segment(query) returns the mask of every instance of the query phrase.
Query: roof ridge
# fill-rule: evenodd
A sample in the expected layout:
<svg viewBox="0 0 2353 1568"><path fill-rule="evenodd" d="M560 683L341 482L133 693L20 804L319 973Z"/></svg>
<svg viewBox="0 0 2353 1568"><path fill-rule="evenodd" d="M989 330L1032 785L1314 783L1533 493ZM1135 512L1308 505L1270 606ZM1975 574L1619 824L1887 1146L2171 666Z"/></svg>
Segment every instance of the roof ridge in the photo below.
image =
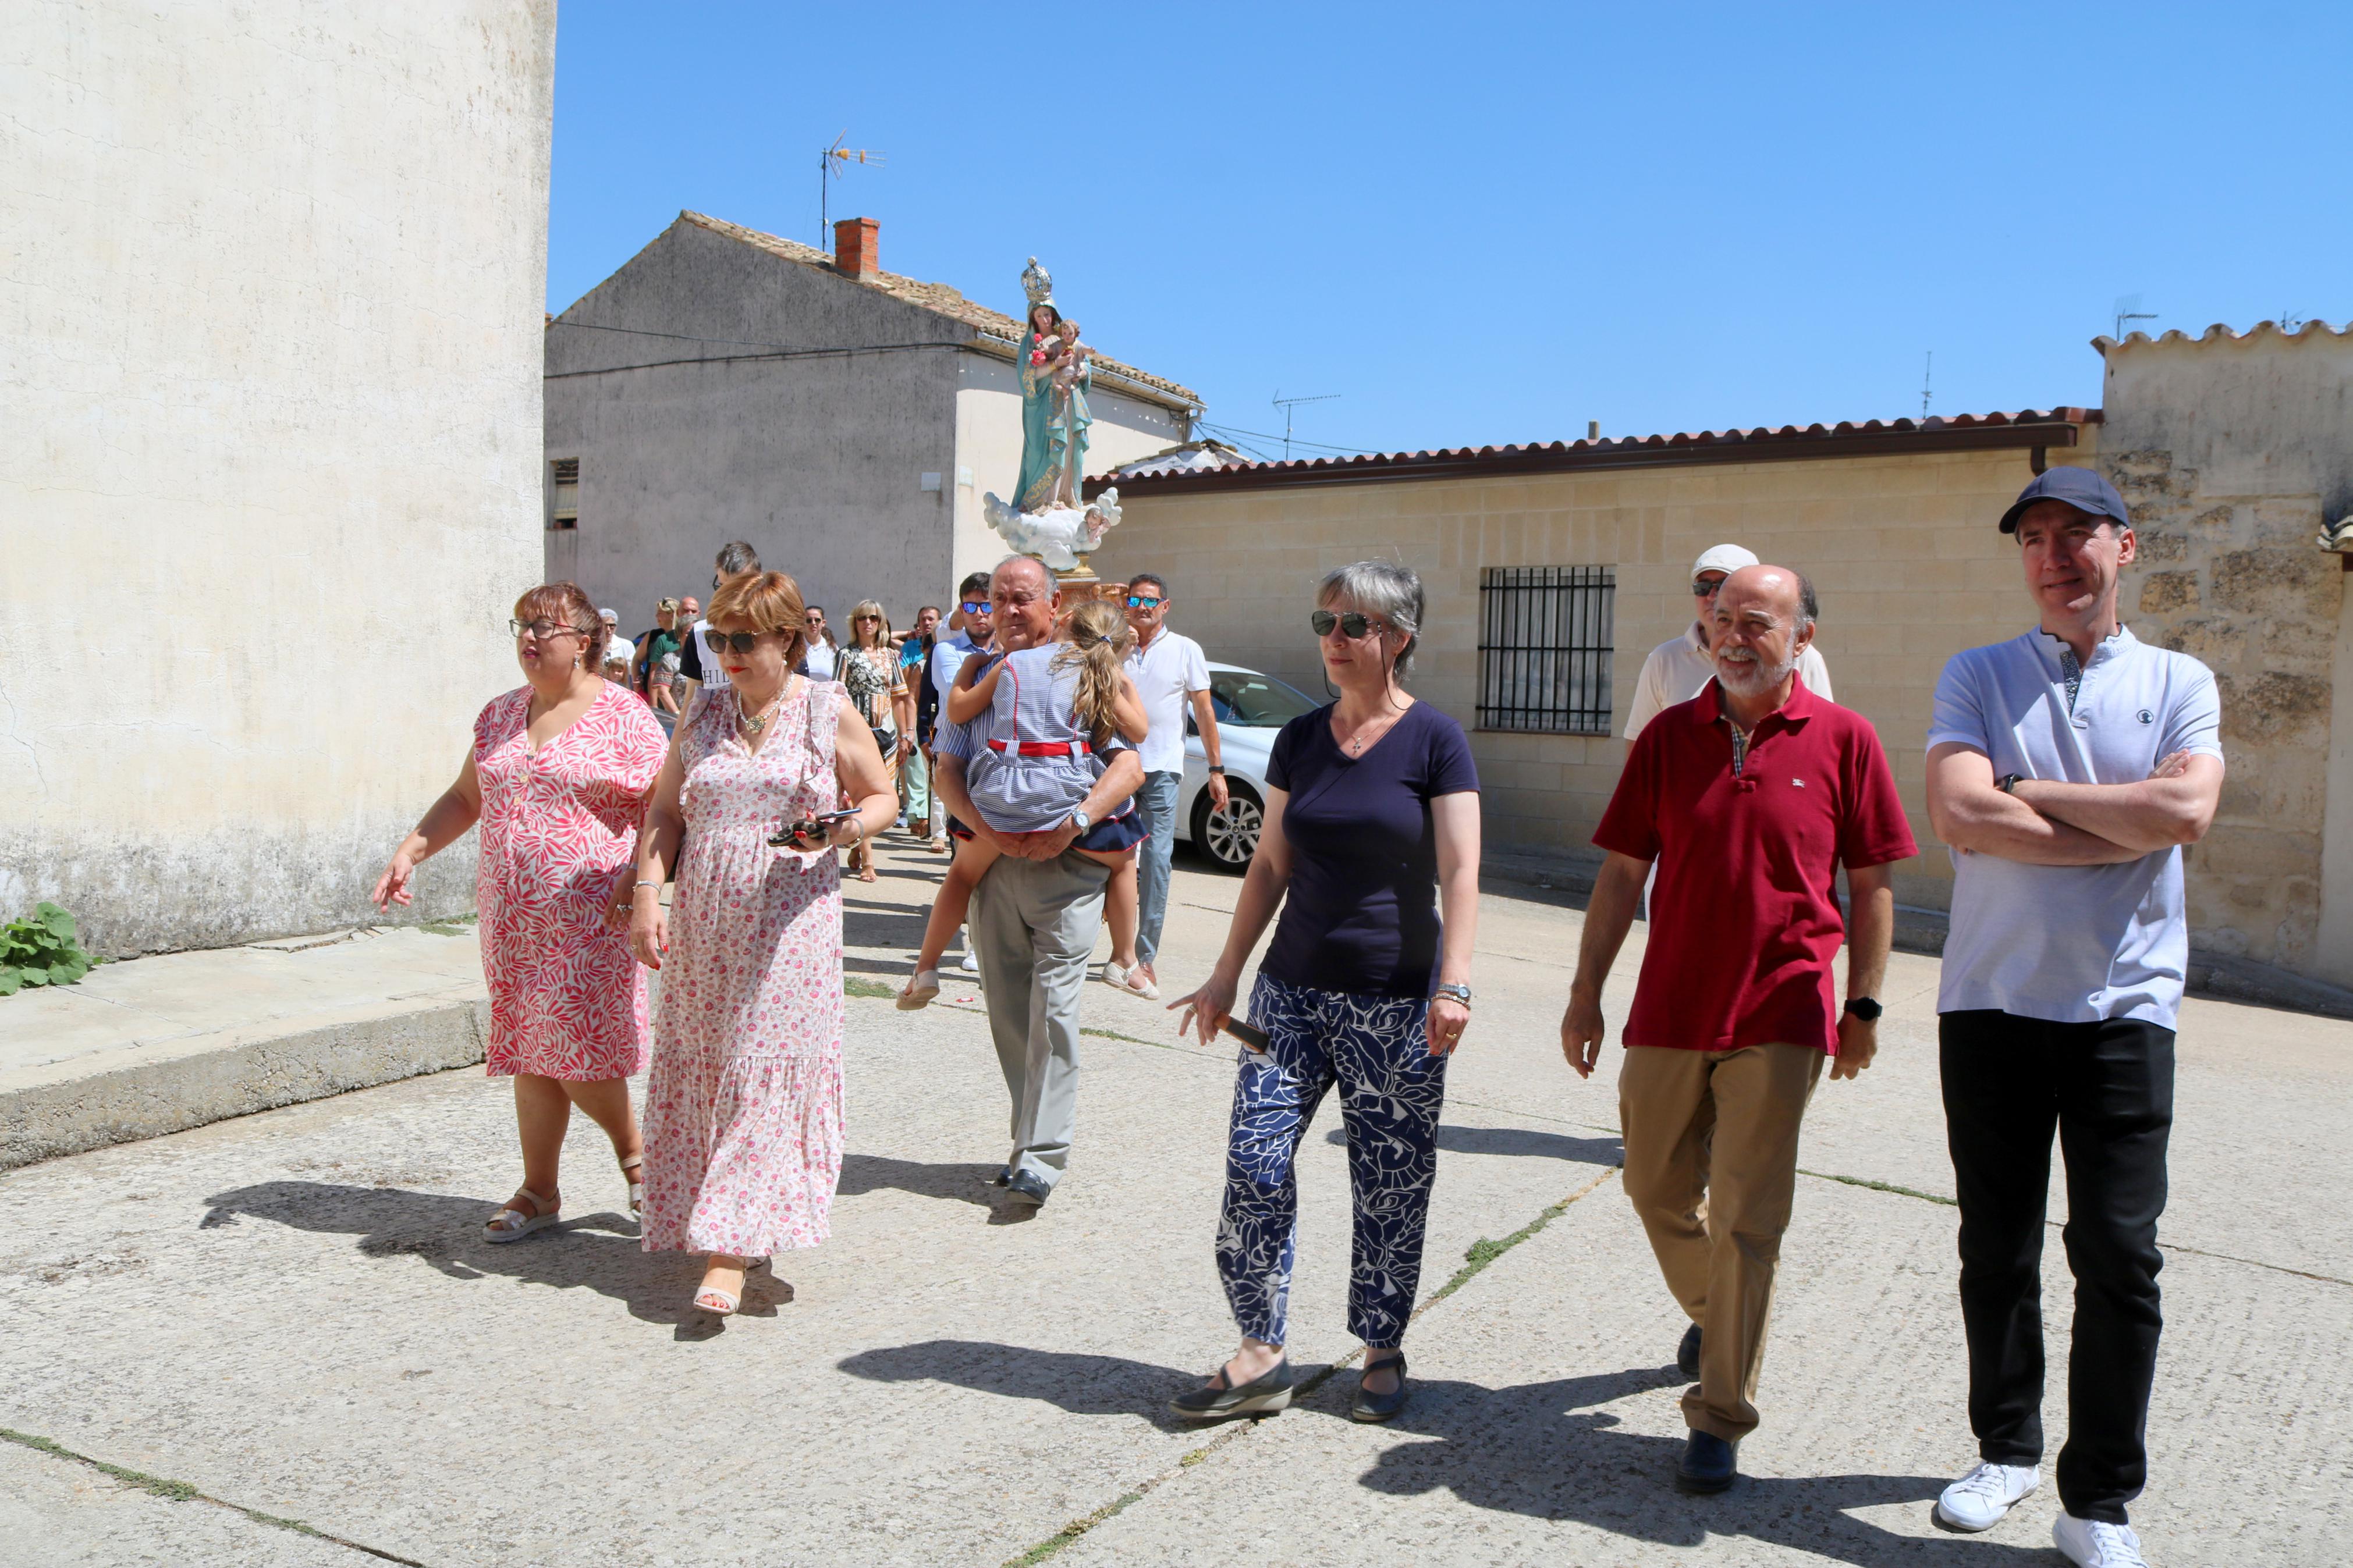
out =
<svg viewBox="0 0 2353 1568"><path fill-rule="evenodd" d="M2353 336L2353 320L2336 329L2321 319L2310 318L2294 331L2282 327L2275 320L2261 320L2242 333L2225 323L2213 323L2195 338L2179 329L2169 329L2155 337L2136 329L2119 340L2102 333L2090 342L2104 356L2112 350L2125 346L2176 343L2248 342L2270 334L2288 341Z"/></svg>

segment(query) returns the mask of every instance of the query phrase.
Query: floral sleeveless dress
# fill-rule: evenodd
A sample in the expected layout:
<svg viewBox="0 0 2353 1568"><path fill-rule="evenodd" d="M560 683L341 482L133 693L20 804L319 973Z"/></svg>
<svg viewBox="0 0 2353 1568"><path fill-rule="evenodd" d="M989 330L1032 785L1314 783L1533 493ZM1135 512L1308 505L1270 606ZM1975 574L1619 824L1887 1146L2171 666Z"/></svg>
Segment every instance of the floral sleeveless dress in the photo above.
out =
<svg viewBox="0 0 2353 1568"><path fill-rule="evenodd" d="M494 698L474 721L474 761L480 791L477 898L480 947L491 1011L485 1065L491 1077L527 1074L576 1081L620 1079L645 1068L649 1007L644 973L606 914L617 883L625 879L669 742L648 709L626 689L607 683L585 714L533 753L527 741L528 686Z"/></svg>
<svg viewBox="0 0 2353 1568"><path fill-rule="evenodd" d="M768 738L755 753L737 737L738 701L732 688L713 691L680 731L685 842L676 878L645 1115L643 1248L764 1257L824 1241L843 1153L841 906L836 853L800 854L765 842L783 822L831 809L839 794L834 752L843 689L832 682L810 682L778 706Z"/></svg>

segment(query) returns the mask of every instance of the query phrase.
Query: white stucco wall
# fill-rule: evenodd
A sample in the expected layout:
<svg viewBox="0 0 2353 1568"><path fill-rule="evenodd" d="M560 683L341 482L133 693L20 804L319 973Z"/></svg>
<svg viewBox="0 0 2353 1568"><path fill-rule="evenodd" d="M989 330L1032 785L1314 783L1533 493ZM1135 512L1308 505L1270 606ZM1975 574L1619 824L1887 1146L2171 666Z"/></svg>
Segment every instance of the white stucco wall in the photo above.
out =
<svg viewBox="0 0 2353 1568"><path fill-rule="evenodd" d="M554 0L429 0L396 6L319 6L294 0L143 6L16 0L0 42L0 917L48 897L80 914L96 946L111 953L222 943L352 921L391 847L459 769L480 703L518 681L502 622L540 569L541 332L554 25ZM427 868L417 914L471 905L470 843Z"/></svg>
<svg viewBox="0 0 2353 1568"><path fill-rule="evenodd" d="M959 469L971 472L970 485L957 484L955 503L954 576L991 567L1008 552L1002 540L986 525L981 497L990 490L1008 500L1019 476L1022 453L1021 405L1017 370L1011 361L979 353L961 354L955 422ZM1187 439L1185 419L1176 409L1112 390L1100 381L1087 401L1092 416L1085 471L1093 476Z"/></svg>

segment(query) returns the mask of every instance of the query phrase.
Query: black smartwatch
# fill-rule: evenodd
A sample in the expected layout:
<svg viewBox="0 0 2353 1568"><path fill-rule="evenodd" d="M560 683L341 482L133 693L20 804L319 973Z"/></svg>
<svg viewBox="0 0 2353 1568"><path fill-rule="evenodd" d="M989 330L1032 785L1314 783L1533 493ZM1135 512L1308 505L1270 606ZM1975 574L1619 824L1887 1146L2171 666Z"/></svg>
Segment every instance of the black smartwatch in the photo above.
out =
<svg viewBox="0 0 2353 1568"><path fill-rule="evenodd" d="M1995 787L2002 793L2012 794L2016 784L2025 777L2022 773L2013 773L2000 776L1995 782Z"/></svg>
<svg viewBox="0 0 2353 1568"><path fill-rule="evenodd" d="M1883 1011L1882 1004L1873 998L1856 998L1846 1001L1843 1011L1866 1023L1874 1023L1880 1019Z"/></svg>

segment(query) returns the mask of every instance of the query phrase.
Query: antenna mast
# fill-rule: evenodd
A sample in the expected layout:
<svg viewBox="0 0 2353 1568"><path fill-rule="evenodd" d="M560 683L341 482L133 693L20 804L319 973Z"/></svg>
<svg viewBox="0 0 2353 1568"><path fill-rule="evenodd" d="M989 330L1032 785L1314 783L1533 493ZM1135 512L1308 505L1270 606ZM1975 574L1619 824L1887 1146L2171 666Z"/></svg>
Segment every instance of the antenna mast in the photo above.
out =
<svg viewBox="0 0 2353 1568"><path fill-rule="evenodd" d="M2139 310L2144 299L2141 294L2136 293L2119 298L2115 301L2114 312L2116 324L2115 336L2120 342L2125 335L2125 323L2136 320L2157 320L2157 314Z"/></svg>
<svg viewBox="0 0 2353 1568"><path fill-rule="evenodd" d="M1284 460L1288 462L1291 458L1293 409L1297 404L1337 399L1345 395L1318 395L1311 396L1296 396L1287 399L1282 396L1279 388L1272 401L1274 405L1282 408L1285 414Z"/></svg>
<svg viewBox="0 0 2353 1568"><path fill-rule="evenodd" d="M1926 351L1922 394L1921 416L1924 423L1928 418L1932 395L1933 365L1933 351Z"/></svg>
<svg viewBox="0 0 2353 1568"><path fill-rule="evenodd" d="M842 144L846 138L846 129L832 143L820 151L820 230L818 249L827 250L832 243L829 217L829 179L840 177L846 165L853 162L861 165L881 166L885 161L881 153L866 150L847 149Z"/></svg>

